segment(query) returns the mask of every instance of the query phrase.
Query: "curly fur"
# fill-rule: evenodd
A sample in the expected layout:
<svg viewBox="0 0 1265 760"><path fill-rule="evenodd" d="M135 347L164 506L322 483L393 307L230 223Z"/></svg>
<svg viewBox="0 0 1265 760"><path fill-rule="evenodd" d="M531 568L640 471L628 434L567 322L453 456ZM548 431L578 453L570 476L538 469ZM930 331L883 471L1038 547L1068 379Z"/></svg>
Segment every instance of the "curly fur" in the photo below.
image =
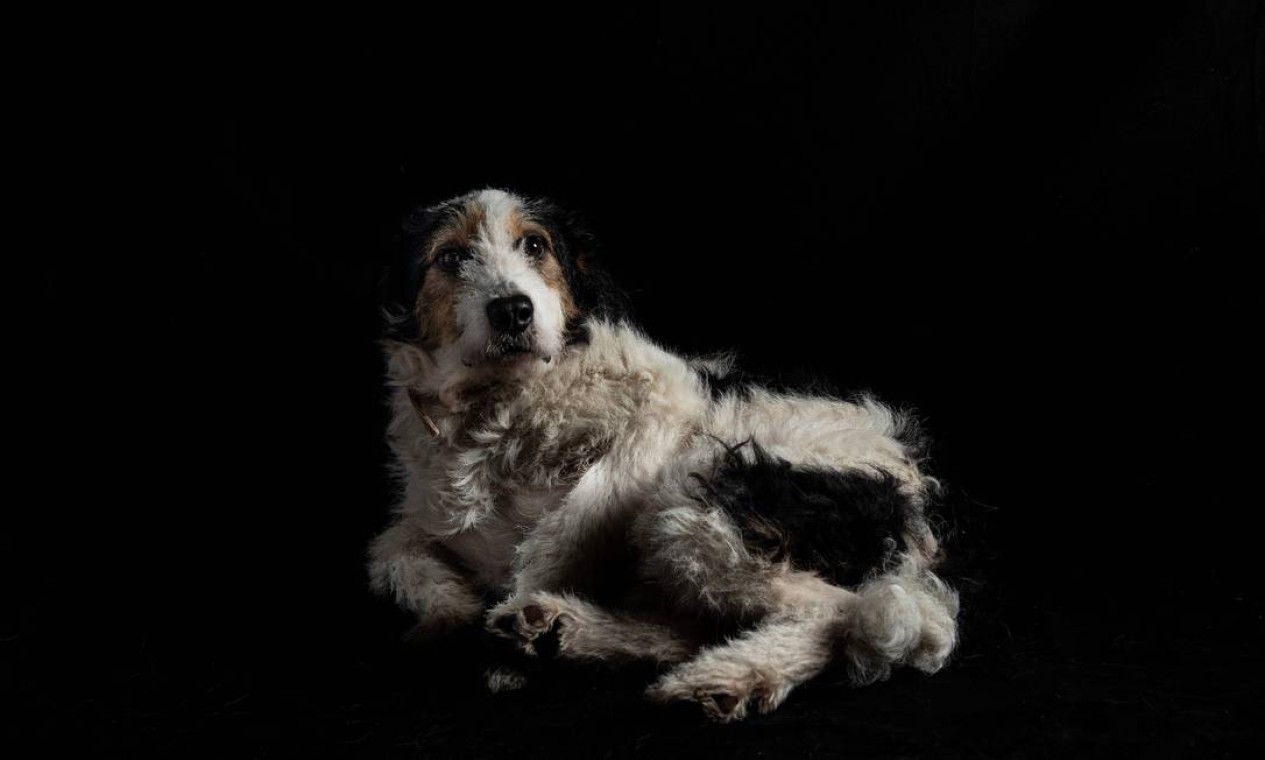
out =
<svg viewBox="0 0 1265 760"><path fill-rule="evenodd" d="M844 662L858 684L875 681L903 663L931 673L943 666L956 642L957 595L932 573L940 552L924 511L937 483L920 471L918 442L910 421L867 396L851 401L723 383L733 372L733 357L685 358L657 346L624 318L623 301L593 257L593 238L554 205L498 191L479 191L411 216L399 275L413 280L387 288L402 299L392 304L387 349L392 418L388 433L402 490L394 521L369 550L372 585L417 615L421 628L450 629L484 618L487 629L537 656L548 639L553 656L611 662L640 659L676 664L647 692L655 699L697 701L714 719L731 720L777 707L795 687L834 662ZM559 323L557 304L534 304L541 317L516 339L525 349L510 355L480 316L480 303L512 293L579 306L578 317ZM427 342L415 329L436 319L429 310L446 310L448 343ZM435 238L463 247L461 268L437 266ZM522 229L539 229L550 245L545 256L529 257ZM489 670L489 685L499 689L522 683L519 675Z"/></svg>

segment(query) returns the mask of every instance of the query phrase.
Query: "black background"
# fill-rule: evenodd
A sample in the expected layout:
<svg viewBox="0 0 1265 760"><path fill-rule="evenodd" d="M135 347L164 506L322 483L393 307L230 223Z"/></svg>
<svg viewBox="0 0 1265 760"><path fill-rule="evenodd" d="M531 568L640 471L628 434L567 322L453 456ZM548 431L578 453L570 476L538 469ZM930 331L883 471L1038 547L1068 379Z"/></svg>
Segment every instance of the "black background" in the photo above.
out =
<svg viewBox="0 0 1265 760"><path fill-rule="evenodd" d="M11 256L36 268L17 294L37 300L15 319L19 391L12 400L20 493L11 495L3 548L15 589L0 647L17 710L5 717L12 742L86 742L97 754L458 756L483 753L630 755L1208 756L1259 742L1262 612L1254 533L1258 279L1247 272L1262 251L1262 10L1257 2L1109 4L1014 2L865 3L826 11L795 8L581 12L492 8L269 19L227 13L58 19L14 27L39 34L14 73L11 147L27 189L19 214L35 231ZM362 551L389 511L376 281L400 213L484 185L550 195L587 212L648 333L689 353L736 348L749 368L778 377L812 376L918 409L932 433L964 595L963 642L953 666L931 679L903 672L886 684L854 692L830 676L796 694L778 714L725 729L638 700L646 674L559 673L516 695L484 696L469 645L418 653L400 647L406 618L367 594Z"/></svg>

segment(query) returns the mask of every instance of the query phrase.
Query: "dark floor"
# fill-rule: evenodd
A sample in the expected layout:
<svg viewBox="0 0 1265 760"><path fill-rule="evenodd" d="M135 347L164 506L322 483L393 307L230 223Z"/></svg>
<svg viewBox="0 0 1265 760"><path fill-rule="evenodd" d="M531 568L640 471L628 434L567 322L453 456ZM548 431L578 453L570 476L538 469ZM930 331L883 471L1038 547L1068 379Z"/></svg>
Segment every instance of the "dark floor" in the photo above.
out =
<svg viewBox="0 0 1265 760"><path fill-rule="evenodd" d="M13 215L33 228L5 261L36 264L34 279L12 275L11 289L36 301L9 322L6 426L17 482L1 510L0 577L14 586L0 611L1 756L56 756L73 744L96 756L273 756L1210 757L1259 755L1265 603L1257 558L1260 279L1251 265L1265 248L1264 14L1260 2L893 1L815 9L554 11L420 6L404 17L205 15L47 19L14 32L30 50L13 73L10 149L24 200ZM389 516L376 285L400 213L409 206L490 184L553 195L587 211L649 335L685 352L737 349L751 370L785 378L808 375L918 410L935 442L931 469L949 485L941 511L963 603L962 646L949 668L853 691L837 673L797 691L777 714L722 728L639 699L650 673L544 672L521 694L484 694L477 641L416 653L399 643L408 621L366 591L363 549Z"/></svg>
<svg viewBox="0 0 1265 760"><path fill-rule="evenodd" d="M1204 619L1205 625L1233 631L1212 641L1198 632L1147 636L1146 627L1092 629L1038 609L1025 618L966 627L963 646L951 667L932 678L905 671L874 687L852 690L836 673L797 691L778 713L731 726L709 725L693 708L659 709L638 698L648 673L546 672L524 691L494 696L482 691L476 657L446 650L424 656L400 652L387 637L317 635L263 651L234 651L194 636L182 642L197 651L159 651L143 637L131 642L130 651L110 651L107 662L79 662L84 653L44 652L23 637L4 642L20 704L12 726L50 757L71 746L91 747L90 756L154 756L286 757L335 754L412 757L489 757L510 753L546 757L704 756L1011 757L1242 757L1261 745L1260 606L1228 600L1220 617ZM1157 606L1156 627L1185 605Z"/></svg>
<svg viewBox="0 0 1265 760"><path fill-rule="evenodd" d="M332 567L267 574L264 588L232 573L196 579L191 598L180 598L180 578L131 578L152 587L111 596L99 583L129 583L113 571L79 578L89 599L43 597L24 609L26 625L3 638L5 682L16 688L17 709L7 726L41 757L73 745L91 748L90 756L302 757L309 756L489 757L510 754L546 757L702 756L707 757L1245 757L1260 749L1264 701L1261 648L1265 606L1245 578L1208 578L1205 583L1164 583L1164 556L1134 576L1099 572L1123 569L1101 564L1082 569L1043 562L1036 571L1027 562L1043 548L998 540L981 563L957 579L963 593L962 644L950 667L932 677L899 670L889 682L854 690L841 673L829 673L795 693L777 713L729 726L710 725L694 707L660 708L639 698L653 674L649 670L600 671L548 662L524 691L491 696L481 685L484 652L474 636L419 649L400 642L408 622L385 603L368 598L350 568L344 578ZM1008 526L1000 512L981 509L958 522L1000 538ZM1096 560L1074 551L1058 552L1068 564ZM261 558L245 554L235 558L258 572ZM339 558L354 564L354 547Z"/></svg>

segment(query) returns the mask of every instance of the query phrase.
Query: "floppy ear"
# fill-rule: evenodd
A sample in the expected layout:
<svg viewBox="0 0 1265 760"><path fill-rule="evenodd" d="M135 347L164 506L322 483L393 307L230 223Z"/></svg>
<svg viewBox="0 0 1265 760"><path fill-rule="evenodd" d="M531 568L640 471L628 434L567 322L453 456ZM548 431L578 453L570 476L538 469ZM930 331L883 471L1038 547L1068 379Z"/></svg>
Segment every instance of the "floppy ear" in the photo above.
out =
<svg viewBox="0 0 1265 760"><path fill-rule="evenodd" d="M600 247L596 238L580 215L547 203L542 205L544 218L554 238L554 250L580 315L576 322L582 322L587 318L598 318L616 322L631 319L631 307L628 297L615 283L600 261ZM581 326L577 324L567 326L574 331Z"/></svg>
<svg viewBox="0 0 1265 760"><path fill-rule="evenodd" d="M441 214L433 210L418 208L406 216L401 222L399 231L395 236L380 278L380 291L387 339L410 343L418 341L420 328L417 312L417 302L425 271L423 256L426 243L439 223Z"/></svg>

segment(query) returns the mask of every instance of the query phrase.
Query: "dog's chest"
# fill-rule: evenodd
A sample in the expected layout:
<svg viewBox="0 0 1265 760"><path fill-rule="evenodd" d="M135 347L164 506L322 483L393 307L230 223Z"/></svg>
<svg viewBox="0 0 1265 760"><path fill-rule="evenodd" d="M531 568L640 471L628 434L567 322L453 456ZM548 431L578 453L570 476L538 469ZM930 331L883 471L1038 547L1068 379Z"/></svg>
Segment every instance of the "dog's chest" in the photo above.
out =
<svg viewBox="0 0 1265 760"><path fill-rule="evenodd" d="M543 514L555 508L567 494L569 487L523 489L503 498L495 511L473 528L447 538L445 543L475 575L484 586L498 588L507 586L511 579L516 546L528 536Z"/></svg>

